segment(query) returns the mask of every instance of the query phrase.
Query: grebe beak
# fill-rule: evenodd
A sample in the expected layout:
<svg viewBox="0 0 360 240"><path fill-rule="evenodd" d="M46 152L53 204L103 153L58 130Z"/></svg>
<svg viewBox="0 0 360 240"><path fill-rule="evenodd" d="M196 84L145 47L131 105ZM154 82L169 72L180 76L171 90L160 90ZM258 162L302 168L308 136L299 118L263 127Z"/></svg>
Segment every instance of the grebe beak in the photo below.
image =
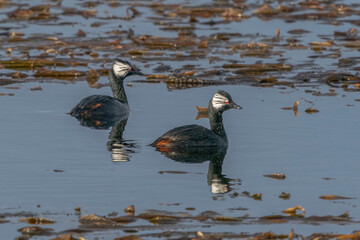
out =
<svg viewBox="0 0 360 240"><path fill-rule="evenodd" d="M132 71L131 71L133 75L145 75L143 73L138 70L134 68L132 68Z"/></svg>
<svg viewBox="0 0 360 240"><path fill-rule="evenodd" d="M244 109L242 107L233 102L229 104L230 107L236 109L241 110L239 109Z"/></svg>

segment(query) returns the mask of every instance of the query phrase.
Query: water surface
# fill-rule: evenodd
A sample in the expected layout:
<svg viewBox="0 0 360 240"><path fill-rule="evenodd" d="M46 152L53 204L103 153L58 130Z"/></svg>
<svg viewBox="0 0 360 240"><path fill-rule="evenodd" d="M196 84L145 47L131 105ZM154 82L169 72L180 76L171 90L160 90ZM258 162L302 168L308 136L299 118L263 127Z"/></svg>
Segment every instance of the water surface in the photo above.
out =
<svg viewBox="0 0 360 240"><path fill-rule="evenodd" d="M81 206L81 216L89 214L122 216L124 208L133 204L138 214L154 209L167 211L166 214L184 212L196 216L206 211L213 211L223 216L234 217L245 216L244 221L230 224L226 222L183 220L176 224L157 225L142 219L123 226L139 230L134 234L144 238L156 238L147 234L158 233L170 230L185 232L193 238L194 232L248 234L271 231L277 234L287 234L293 229L302 236L309 236L316 232L325 233L348 234L355 230L360 217L357 181L359 166L358 134L359 102L357 79L358 65L357 48L349 48L345 44L358 42L357 38L344 40L333 34L337 31L350 34L351 27L357 29L353 14L314 21L295 18L296 14L319 11L311 9L297 9L296 4L283 2L295 8L294 21L286 21L280 13L265 20L253 12L264 4L245 1L249 6L242 11L251 17L210 25L208 21L224 21L216 14L207 18L198 16L192 32L195 41L209 40L209 46L205 49L197 48L198 44L171 49L155 49L136 44L127 38L130 28L134 30L134 37L140 39L142 35L168 37L172 43L180 32L163 30L164 26L189 25L189 16L159 14L147 1L123 2L118 7L110 7L108 2L90 8L82 1L73 2L63 1L61 6L51 6L50 11L57 19L10 19L8 14L17 9L23 1L15 1L1 10L2 34L1 60L29 59L21 55L28 53L30 59L65 60L73 64L65 66L44 66L49 70L76 70L88 73L89 69L109 69L113 58L120 57L135 63L146 74L176 75L195 70L194 78L221 81L220 85L191 88L189 82L172 84L162 79L150 84L145 76L133 76L126 79L125 83L131 111L122 135L123 139L113 152L109 151L109 135L112 129L96 129L83 126L67 113L84 97L94 94L111 95L106 74L102 74L94 83L84 77L71 77L65 80L52 77L35 77L38 68L13 69L2 62L0 93L7 94L0 97L0 130L1 158L0 179L0 216L11 222L0 224L0 231L5 238L10 239L22 235L16 230L29 224L17 221L26 213L55 220L56 224L41 226L52 228L51 238L66 230L80 228L92 231L81 235L89 240L99 236L107 240L126 235L121 227L110 229L88 229L80 224L75 208ZM197 119L196 106L205 107L217 89L225 89L243 109L227 111L224 115L224 122L229 140L229 147L220 166L213 166L210 162L184 163L170 159L147 145L173 127L195 123L209 128L208 118ZM260 221L263 216L278 215L287 216L281 211L299 205L305 208L305 216L338 216L348 211L350 218L343 221L303 220L302 216L279 223ZM223 65L233 63L241 64L284 63L292 66L291 71L276 71L250 75L250 80ZM254 42L267 44L274 53L251 56L246 54L253 48L236 49L235 45L244 45ZM214 7L235 7L229 2L206 2L196 4L184 1L183 8L209 4ZM78 10L96 10L96 16L85 17L79 13L66 15L65 7L73 7ZM131 5L142 14L128 20L121 19ZM351 74L351 80L339 77L330 87L326 82L330 75ZM211 176L219 177L218 181L226 192L214 193L215 187L211 185ZM294 37L306 48L287 49L286 44ZM340 200L321 200L319 196L336 195L352 198ZM262 176L280 172L287 176L283 181ZM11 41L11 31L24 33L22 41ZM282 84L261 84L261 79L275 77ZM228 41L214 40L214 35L233 33ZM281 107L291 107L296 100L300 102L297 114ZM337 1L336 4L344 4L358 10L357 2ZM165 13L171 13L169 5L179 2L163 1ZM287 32L296 29L306 29L308 33L296 35ZM282 192L291 194L289 201L278 198ZM18 71L28 75L18 79L10 76ZM37 4L52 3L39 1L20 7L26 9ZM56 49L58 54L43 55L46 49ZM280 38L273 40L277 27L281 29ZM51 36L64 43L57 43L44 39ZM309 108L318 109L317 113L309 114L304 111ZM77 35L79 28L87 34L84 38ZM118 48L108 43L120 39ZM90 24L102 21L106 24L99 27ZM310 44L315 41L321 42L319 49ZM261 201L250 196L262 193ZM107 33L114 30L120 30L117 36ZM135 50L147 51L142 55L134 54ZM323 43L329 39L335 42L329 46ZM340 65L340 59L348 60L348 64ZM49 236L37 236L36 239L48 239ZM42 91L30 90L41 85ZM90 52L98 53L98 57L91 57ZM219 71L205 75L210 69ZM7 48L12 48L11 54L6 54ZM167 64L167 70L158 69ZM88 44L89 48L75 44ZM68 52L73 52L75 57L71 58ZM319 4L328 10L329 6Z"/></svg>

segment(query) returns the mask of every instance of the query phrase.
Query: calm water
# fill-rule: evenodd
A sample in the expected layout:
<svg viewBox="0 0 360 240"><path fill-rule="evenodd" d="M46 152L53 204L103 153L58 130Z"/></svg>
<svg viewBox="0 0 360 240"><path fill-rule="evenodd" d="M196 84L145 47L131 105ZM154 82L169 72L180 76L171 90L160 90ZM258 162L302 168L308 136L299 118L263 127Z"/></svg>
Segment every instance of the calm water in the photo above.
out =
<svg viewBox="0 0 360 240"><path fill-rule="evenodd" d="M112 152L108 150L110 129L102 130L81 126L78 121L67 114L81 99L92 94L112 95L109 87L94 89L85 81L52 81L48 79L34 79L10 85L19 89L0 88L0 93L14 93L14 96L0 96L0 197L0 213L30 212L55 220L56 224L48 226L57 232L77 227L79 223L74 208L81 206L82 214L106 215L115 211L122 215L123 208L134 204L137 214L151 209L182 212L193 206L192 216L210 210L225 216L239 217L247 214L251 217L257 218L268 215L279 215L285 209L299 204L307 210L305 216L341 215L348 210L353 221L360 221L358 174L360 169L358 141L359 137L358 122L360 111L359 93L335 89L336 96L315 96L305 90L329 92L330 87L311 78L311 84L294 88L277 86L264 88L241 85L214 86L170 91L164 83L155 84L136 82L146 77L131 76L125 82L132 82L133 86L126 86L131 112L123 133L124 147ZM225 193L213 193L208 179L209 161L197 163L183 163L167 158L147 145L172 127L195 123L208 127L208 119L203 118L196 120L196 106L206 107L212 96L219 88L229 92L236 103L242 106L244 110L232 110L224 113L224 122L229 140L229 147L223 161L220 178L229 190ZM89 26L110 14L125 13L128 4L124 4L115 9L102 4L97 7L98 18L88 20L75 16L62 17L57 22L45 23L9 22L7 26L28 36L47 33L64 38L74 36L80 28L86 32L88 39L95 38L114 28L126 29L133 27L135 34L150 34L170 37L177 36L177 32L164 32L147 19L155 13L147 7L137 7L143 14L132 21L109 21L104 27L95 29ZM257 18L251 18L245 21L217 25L213 27L202 25L195 30L197 36L208 36L215 33L240 31L250 35L241 40L247 43L275 35L276 28L281 27L284 38L293 37L286 31L299 28L311 30L309 34L298 36L303 44L315 41L323 41L335 31L346 31L354 25L346 23L340 26L308 21L288 23L278 19L264 22ZM292 222L284 224L205 225L201 224L194 226L184 222L188 231L251 233L270 231L288 234L293 227L298 234L309 235L315 232L349 233L358 229L358 225L329 223L315 225ZM218 69L223 64L235 59L248 64L258 62L259 58L241 58L238 53L233 55L227 54L220 61L210 64L208 60L172 61L171 57L165 63L175 68L194 63L198 69ZM338 59L320 58L310 64L281 75L283 80L305 70L336 71ZM260 60L264 62L273 62L282 58L295 65L309 62L309 56L316 54L310 49L287 51L280 56ZM4 239L11 239L21 235L16 230L29 224L17 222L17 218L9 218L10 223L0 224L0 232ZM164 62L136 58L132 60L147 74L153 74L153 69ZM327 201L318 198L324 195L338 195L355 198L348 200ZM122 234L122 230L110 230L98 234L105 239L112 239ZM341 48L342 58L353 57L358 59L356 50ZM286 180L276 180L262 176L274 173L285 173ZM280 109L292 106L297 99L300 103L297 117L292 111ZM262 202L242 195L245 191L251 194L262 193ZM6 19L6 13L15 10L17 6L1 9L1 19ZM283 200L278 197L282 192L291 193L291 199ZM307 114L304 110L311 107L318 109L319 113ZM80 21L76 24L56 26L63 21ZM63 4L80 8L80 0L75 5L64 0ZM30 91L30 87L42 86L42 91ZM129 161L114 161L116 154ZM8 60L3 46L1 60ZM100 67L100 62L88 64L92 67ZM8 69L2 69L2 74L15 72ZM107 83L107 77L103 76L98 82ZM149 224L141 220L131 225ZM99 53L113 56L111 50ZM87 239L94 239L92 234L84 234ZM356 74L358 70L341 68ZM61 8L56 8L51 11L62 13ZM239 207L248 209L242 211L232 210ZM181 171L181 175L165 171ZM33 48L30 53L39 54ZM217 55L216 50L208 56ZM352 1L337 1L348 4ZM164 51L167 58L171 53ZM233 198L235 192L241 195ZM331 49L323 54L337 50Z"/></svg>
<svg viewBox="0 0 360 240"><path fill-rule="evenodd" d="M1 208L5 211L31 211L40 213L51 212L50 217L63 219L65 213L73 213L74 208L81 206L84 213L108 214L114 211L119 211L131 204L135 205L137 213L149 209L162 209L170 211L184 211L188 207L195 207L197 212L212 210L230 216L249 215L255 217L280 213L284 209L298 204L306 208L306 213L310 215L338 215L350 210L350 216L357 218L360 213L357 207L359 194L356 190L359 165L358 160L357 135L358 103L353 101L357 93L333 97L314 97L304 93L304 89L292 90L257 88L242 86L223 86L222 88L232 94L235 101L245 108L240 111L229 111L224 114L224 120L230 143L221 171L230 181L231 192L224 194L213 194L207 182L208 162L193 164L184 164L168 159L147 145L168 129L181 125L195 123L208 126L208 119L195 120L195 105L205 106L212 94L219 87L211 87L178 91L167 91L164 84L136 84L127 90L132 110L123 135L124 139L137 145L128 162L113 162L111 154L107 149L109 130L96 130L81 126L77 120L66 114L79 99L93 93L110 94L110 89L106 88L99 90L88 89L84 81L74 84L41 84L43 91L34 92L29 90L34 84L21 84L19 90L7 90L16 96L3 96L0 107L4 113L1 117L1 152L2 166L0 171L1 181ZM306 114L304 110L309 104L302 101L299 106L299 116L294 116L293 112L280 109L280 107L292 105L295 100L303 98L315 102L319 113L312 115ZM316 231L332 231L337 228L353 229L354 226L321 225L314 228L299 226L309 233ZM259 201L244 197L230 198L230 193L235 192L263 193L263 200ZM335 202L321 200L317 197L328 194L348 196L358 199ZM268 179L262 175L282 172L288 177L283 181ZM283 200L277 197L284 191L292 194L290 200ZM183 171L187 174L159 174L159 171ZM228 209L246 206L250 210L239 212ZM274 226L270 228L290 229L284 225ZM329 181L322 180L326 177L337 179ZM2 224L3 230L7 229L7 224ZM66 227L68 220L61 220ZM250 226L256 231L259 226ZM53 172L61 169L65 172ZM347 104L355 104L350 108Z"/></svg>

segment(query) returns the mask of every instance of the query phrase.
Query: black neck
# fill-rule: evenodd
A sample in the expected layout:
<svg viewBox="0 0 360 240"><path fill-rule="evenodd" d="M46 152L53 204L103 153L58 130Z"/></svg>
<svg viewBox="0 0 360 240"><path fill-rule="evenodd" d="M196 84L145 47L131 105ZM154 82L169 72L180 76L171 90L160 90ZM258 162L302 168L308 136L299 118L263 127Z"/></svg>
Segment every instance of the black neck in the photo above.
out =
<svg viewBox="0 0 360 240"><path fill-rule="evenodd" d="M110 84L113 94L114 98L115 98L124 103L128 103L127 96L126 96L123 84L124 79L119 77L116 77L112 69L109 72L109 76Z"/></svg>
<svg viewBox="0 0 360 240"><path fill-rule="evenodd" d="M210 101L208 108L208 113L210 122L210 126L211 130L221 137L225 139L226 142L227 140L227 136L223 125L222 112L217 110L212 106L212 102Z"/></svg>

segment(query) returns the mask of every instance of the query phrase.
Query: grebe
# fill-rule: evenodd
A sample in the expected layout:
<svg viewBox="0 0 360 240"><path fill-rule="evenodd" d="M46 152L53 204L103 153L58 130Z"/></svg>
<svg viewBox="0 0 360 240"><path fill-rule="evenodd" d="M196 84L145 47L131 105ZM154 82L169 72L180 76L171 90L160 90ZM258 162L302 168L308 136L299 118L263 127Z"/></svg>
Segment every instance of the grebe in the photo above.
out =
<svg viewBox="0 0 360 240"><path fill-rule="evenodd" d="M126 77L132 75L144 75L127 61L116 58L108 75L110 83L111 88L113 93L113 97L109 96L101 95L94 95L87 97L82 100L71 110L70 114L83 122L91 121L95 119L99 120L106 119L112 119L117 118L116 122L128 116L130 110L127 98L124 89L123 82Z"/></svg>
<svg viewBox="0 0 360 240"><path fill-rule="evenodd" d="M216 147L227 148L228 141L227 140L227 136L223 125L222 116L223 112L230 109L242 109L242 107L236 104L232 99L231 95L223 90L217 91L209 102L208 112L211 130L199 125L187 125L175 128L167 132L153 142L150 146L156 147L159 152L171 152L175 150L187 149L189 148Z"/></svg>

